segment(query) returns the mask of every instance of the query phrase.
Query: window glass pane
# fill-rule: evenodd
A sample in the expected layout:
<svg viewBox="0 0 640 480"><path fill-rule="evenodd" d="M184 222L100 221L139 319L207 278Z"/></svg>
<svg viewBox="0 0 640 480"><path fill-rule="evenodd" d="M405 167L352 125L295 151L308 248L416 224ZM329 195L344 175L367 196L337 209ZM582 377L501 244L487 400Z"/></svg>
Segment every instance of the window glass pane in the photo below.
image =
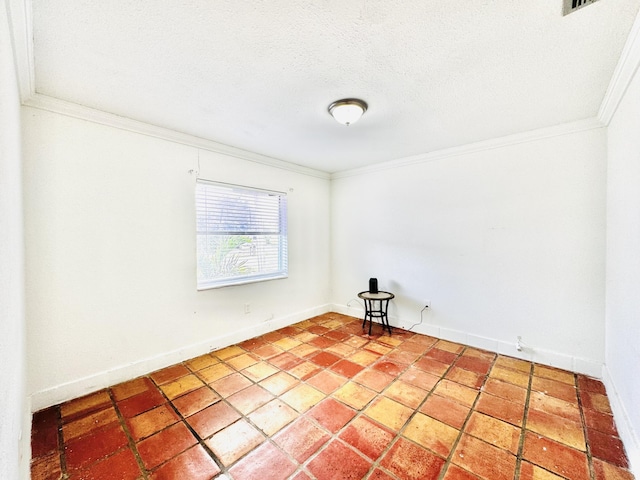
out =
<svg viewBox="0 0 640 480"><path fill-rule="evenodd" d="M201 289L247 282L286 277L288 269L287 260L286 195L282 193L272 192L198 181L196 188L197 268L198 288Z"/></svg>

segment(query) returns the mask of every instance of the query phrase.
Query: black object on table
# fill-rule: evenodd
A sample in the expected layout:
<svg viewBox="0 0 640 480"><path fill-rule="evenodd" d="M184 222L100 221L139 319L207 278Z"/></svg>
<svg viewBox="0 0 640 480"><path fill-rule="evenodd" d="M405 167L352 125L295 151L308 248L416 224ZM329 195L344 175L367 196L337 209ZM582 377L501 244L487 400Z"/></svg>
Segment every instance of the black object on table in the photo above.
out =
<svg viewBox="0 0 640 480"><path fill-rule="evenodd" d="M363 320L363 328L364 328L367 320L369 320L369 335L371 335L371 331L373 320L373 318L379 318L381 322L383 329L386 327L391 335L391 328L389 324L387 312L389 301L395 297L393 293L382 291L374 292L365 291L358 293L358 297L364 300L365 306L365 316Z"/></svg>

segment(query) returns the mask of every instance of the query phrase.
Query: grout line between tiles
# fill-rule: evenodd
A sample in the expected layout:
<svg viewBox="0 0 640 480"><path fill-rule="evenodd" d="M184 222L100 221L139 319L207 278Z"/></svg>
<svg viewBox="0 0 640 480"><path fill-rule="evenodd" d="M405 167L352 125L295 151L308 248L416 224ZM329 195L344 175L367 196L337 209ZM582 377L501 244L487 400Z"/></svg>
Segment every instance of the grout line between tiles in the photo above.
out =
<svg viewBox="0 0 640 480"><path fill-rule="evenodd" d="M62 473L62 478L68 478L66 459L65 451L64 446L64 437L63 430L62 413L59 404L56 408L57 435L58 449L61 473Z"/></svg>
<svg viewBox="0 0 640 480"><path fill-rule="evenodd" d="M496 354L493 359L482 384L478 390L478 393L464 421L459 430L459 433L451 448L450 452L440 473L438 480L442 480L444 478L449 467L452 463L455 451L461 440L464 434L464 430L472 415L476 406L479 401L482 388L488 380L490 372L499 357L500 356ZM460 356L470 347L466 346L460 354ZM437 384L430 393L431 396L437 385ZM442 376L443 379L447 372ZM453 364L449 367L452 368Z"/></svg>
<svg viewBox="0 0 640 480"><path fill-rule="evenodd" d="M516 458L516 468L514 474L514 479L519 479L522 465L524 445L526 434L526 425L528 417L529 405L534 373L534 364L533 361L530 365L529 378L526 396L521 429L518 450Z"/></svg>
<svg viewBox="0 0 640 480"><path fill-rule="evenodd" d="M586 421L582 399L581 390L578 386L578 381L577 376L574 372L574 384L576 388L576 392L578 404L581 420L583 433L585 441L585 446L587 455L588 465L591 480L597 480L593 463L593 459L588 434Z"/></svg>
<svg viewBox="0 0 640 480"><path fill-rule="evenodd" d="M147 480L148 478L148 472L141 458L133 438L124 417L121 413L117 403L113 395L111 388L108 388L108 394L116 412L119 422L126 436L128 441L128 445L134 456L139 468L142 473L144 479Z"/></svg>
<svg viewBox="0 0 640 480"><path fill-rule="evenodd" d="M222 474L227 472L222 463L206 444L204 439L199 436L187 421L185 417L181 413L175 406L172 401L168 398L163 390L156 384L156 387L162 396L165 398L172 409L177 415L181 421L191 433L198 442L197 442L206 452L212 459L220 469ZM193 390L177 397L172 400L175 400L196 390ZM206 382L203 386L208 388L212 391L217 394ZM221 396L219 401L214 402L214 404L225 400ZM181 452L172 457L173 458L185 452ZM172 459L167 459L163 464L170 460ZM194 447L191 445L187 450ZM193 371L191 374L195 374ZM164 428L170 428L168 426Z"/></svg>

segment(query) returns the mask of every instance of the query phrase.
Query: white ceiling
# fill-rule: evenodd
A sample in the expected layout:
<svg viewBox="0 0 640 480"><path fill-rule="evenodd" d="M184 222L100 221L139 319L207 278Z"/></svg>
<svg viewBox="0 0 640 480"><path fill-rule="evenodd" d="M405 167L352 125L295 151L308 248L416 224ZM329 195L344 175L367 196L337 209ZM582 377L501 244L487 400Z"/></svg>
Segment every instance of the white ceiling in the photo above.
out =
<svg viewBox="0 0 640 480"><path fill-rule="evenodd" d="M251 0L186 0L32 0L34 72L36 93L152 124L327 172L336 172L596 116L640 5L639 0L602 0L563 18L561 0ZM348 127L336 123L326 111L330 102L345 97L359 97L369 103L369 110L358 123Z"/></svg>

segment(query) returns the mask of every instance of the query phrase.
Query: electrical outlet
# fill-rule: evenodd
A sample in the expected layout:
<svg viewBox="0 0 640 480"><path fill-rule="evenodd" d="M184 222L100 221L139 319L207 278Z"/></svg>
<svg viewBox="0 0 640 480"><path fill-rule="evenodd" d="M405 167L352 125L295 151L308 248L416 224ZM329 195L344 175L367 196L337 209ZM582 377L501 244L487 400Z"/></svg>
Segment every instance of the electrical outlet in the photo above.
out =
<svg viewBox="0 0 640 480"><path fill-rule="evenodd" d="M244 306L244 313L247 314L251 313L251 307L250 303L245 303Z"/></svg>
<svg viewBox="0 0 640 480"><path fill-rule="evenodd" d="M431 301L429 300L425 300L424 303L424 307L427 308L431 308Z"/></svg>

